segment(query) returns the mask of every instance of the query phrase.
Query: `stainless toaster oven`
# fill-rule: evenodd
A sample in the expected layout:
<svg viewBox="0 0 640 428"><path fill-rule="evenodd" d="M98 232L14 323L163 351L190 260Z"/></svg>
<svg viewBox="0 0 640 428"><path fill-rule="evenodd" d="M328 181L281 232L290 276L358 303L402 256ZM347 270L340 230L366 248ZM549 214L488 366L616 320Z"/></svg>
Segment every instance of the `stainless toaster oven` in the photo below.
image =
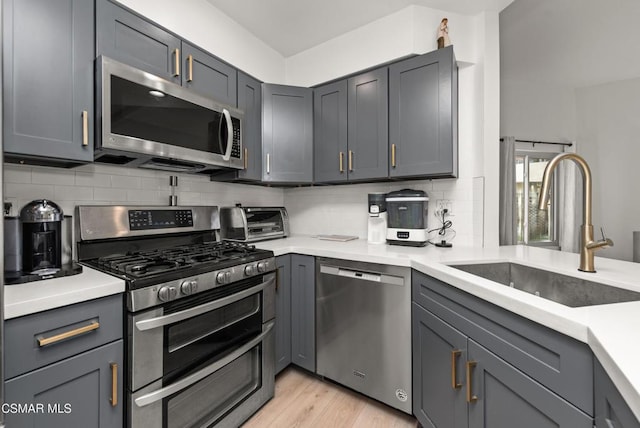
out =
<svg viewBox="0 0 640 428"><path fill-rule="evenodd" d="M234 207L224 207L220 208L219 216L220 220L220 231L221 239L227 240L247 242L252 242L271 239L283 238L289 235L289 222L287 213L285 207L250 207L236 206Z"/></svg>

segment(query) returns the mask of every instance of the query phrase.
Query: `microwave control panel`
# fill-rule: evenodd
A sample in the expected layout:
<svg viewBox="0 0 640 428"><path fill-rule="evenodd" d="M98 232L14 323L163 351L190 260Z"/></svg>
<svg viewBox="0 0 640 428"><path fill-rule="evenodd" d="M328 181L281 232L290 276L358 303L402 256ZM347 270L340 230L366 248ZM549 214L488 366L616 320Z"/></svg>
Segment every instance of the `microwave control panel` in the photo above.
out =
<svg viewBox="0 0 640 428"><path fill-rule="evenodd" d="M240 121L236 118L232 118L232 123L233 133L232 144L231 157L239 159L241 158L241 128Z"/></svg>
<svg viewBox="0 0 640 428"><path fill-rule="evenodd" d="M144 230L183 227L193 227L193 216L191 210L128 210L129 226L130 230Z"/></svg>

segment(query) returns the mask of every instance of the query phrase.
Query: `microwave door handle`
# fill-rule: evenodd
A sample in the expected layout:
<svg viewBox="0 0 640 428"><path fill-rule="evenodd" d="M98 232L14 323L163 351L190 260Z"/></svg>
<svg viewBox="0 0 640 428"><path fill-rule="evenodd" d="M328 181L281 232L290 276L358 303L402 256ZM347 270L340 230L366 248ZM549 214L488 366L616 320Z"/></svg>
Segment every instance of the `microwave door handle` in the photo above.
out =
<svg viewBox="0 0 640 428"><path fill-rule="evenodd" d="M275 282L275 274L271 274L267 280L255 286L248 289L220 299L200 305L195 307L171 314L135 322L136 328L141 331L149 330L178 322L186 319L191 318L222 307L238 301L261 291Z"/></svg>
<svg viewBox="0 0 640 428"><path fill-rule="evenodd" d="M139 397L134 400L135 404L139 407L143 407L158 401L164 398L174 394L192 385L219 370L259 344L271 331L275 325L275 321L271 321L261 333L253 339L223 358L201 370L190 375L174 383Z"/></svg>
<svg viewBox="0 0 640 428"><path fill-rule="evenodd" d="M228 161L230 160L233 143L233 128L231 118L229 111L223 107L222 114L226 123L227 131L227 140L226 149L223 158L224 161ZM222 137L222 131L221 133L220 137ZM221 125L221 131L222 129L222 123Z"/></svg>

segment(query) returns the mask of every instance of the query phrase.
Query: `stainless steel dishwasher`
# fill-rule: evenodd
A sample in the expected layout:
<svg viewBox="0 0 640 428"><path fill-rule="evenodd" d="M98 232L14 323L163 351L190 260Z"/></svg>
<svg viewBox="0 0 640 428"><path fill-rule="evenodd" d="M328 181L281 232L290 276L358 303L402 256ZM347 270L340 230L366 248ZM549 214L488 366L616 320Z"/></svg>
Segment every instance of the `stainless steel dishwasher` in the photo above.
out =
<svg viewBox="0 0 640 428"><path fill-rule="evenodd" d="M411 274L409 268L325 258L316 258L316 325L317 373L404 412L412 414L411 381Z"/></svg>

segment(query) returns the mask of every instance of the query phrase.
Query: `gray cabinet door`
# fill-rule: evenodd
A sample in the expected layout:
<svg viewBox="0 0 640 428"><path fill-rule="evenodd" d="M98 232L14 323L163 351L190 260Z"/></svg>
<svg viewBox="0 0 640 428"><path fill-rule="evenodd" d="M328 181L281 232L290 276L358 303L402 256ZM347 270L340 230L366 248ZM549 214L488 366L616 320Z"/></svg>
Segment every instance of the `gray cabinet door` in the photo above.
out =
<svg viewBox="0 0 640 428"><path fill-rule="evenodd" d="M412 309L413 337L412 342L413 364L413 411L421 425L426 428L466 428L468 423L467 416L467 405L465 399L465 373L464 369L467 356L467 337L451 326L413 302Z"/></svg>
<svg viewBox="0 0 640 428"><path fill-rule="evenodd" d="M211 55L188 43L183 41L181 54L183 66L182 79L182 85L204 96L221 103L236 107L237 103L237 70L233 67L225 63Z"/></svg>
<svg viewBox="0 0 640 428"><path fill-rule="evenodd" d="M606 373L604 369L598 361L595 362L595 390L595 424L596 428L640 428L640 423L633 413L616 387Z"/></svg>
<svg viewBox="0 0 640 428"><path fill-rule="evenodd" d="M313 178L313 166L312 155L313 137L312 90L308 88L269 84L263 84L263 130L262 134L263 144L263 181L278 183L311 183Z"/></svg>
<svg viewBox="0 0 640 428"><path fill-rule="evenodd" d="M238 172L238 178L246 180L255 180L259 181L262 177L262 95L261 82L244 73L239 71L237 88L238 96L237 104L239 109L244 111L244 132L242 136L242 141L244 148L243 154L245 169Z"/></svg>
<svg viewBox="0 0 640 428"><path fill-rule="evenodd" d="M276 273L277 277L276 296L276 320L275 329L276 375L291 363L291 259L290 255L276 257Z"/></svg>
<svg viewBox="0 0 640 428"><path fill-rule="evenodd" d="M438 50L394 64L389 67L389 138L391 159L389 173L390 177L409 177L414 176L437 177L457 177L457 68L452 46L447 48Z"/></svg>
<svg viewBox="0 0 640 428"><path fill-rule="evenodd" d="M68 166L93 160L93 132L94 124L93 91L95 50L94 45L94 6L92 1L78 0L8 0L3 3L3 42L4 150L8 159L18 161L34 157L44 159L44 163L60 164Z"/></svg>
<svg viewBox="0 0 640 428"><path fill-rule="evenodd" d="M119 340L109 344L14 378L5 383L5 403L42 405L32 411L15 413L11 412L5 414L7 427L62 428L74 427L95 428L122 427L123 421L123 365L123 341Z"/></svg>
<svg viewBox="0 0 640 428"><path fill-rule="evenodd" d="M348 141L347 166L350 180L358 180L384 178L388 176L388 82L387 67L356 76L348 79Z"/></svg>
<svg viewBox="0 0 640 428"><path fill-rule="evenodd" d="M96 0L96 35L97 55L103 55L174 82L180 84L183 71L181 59L181 40L165 30L134 14L125 9L114 4L107 0Z"/></svg>
<svg viewBox="0 0 640 428"><path fill-rule="evenodd" d="M292 363L312 372L316 370L315 353L315 257L299 255L293 254L291 258L291 331Z"/></svg>
<svg viewBox="0 0 640 428"><path fill-rule="evenodd" d="M347 80L343 80L314 89L314 136L313 140L314 182L337 182L346 181L348 177L347 168L347 85Z"/></svg>
<svg viewBox="0 0 640 428"><path fill-rule="evenodd" d="M593 419L494 354L469 338L468 343L468 361L478 364L470 370L472 376L465 382L473 401L469 405L469 428L511 428L515 426L522 428L593 428Z"/></svg>

